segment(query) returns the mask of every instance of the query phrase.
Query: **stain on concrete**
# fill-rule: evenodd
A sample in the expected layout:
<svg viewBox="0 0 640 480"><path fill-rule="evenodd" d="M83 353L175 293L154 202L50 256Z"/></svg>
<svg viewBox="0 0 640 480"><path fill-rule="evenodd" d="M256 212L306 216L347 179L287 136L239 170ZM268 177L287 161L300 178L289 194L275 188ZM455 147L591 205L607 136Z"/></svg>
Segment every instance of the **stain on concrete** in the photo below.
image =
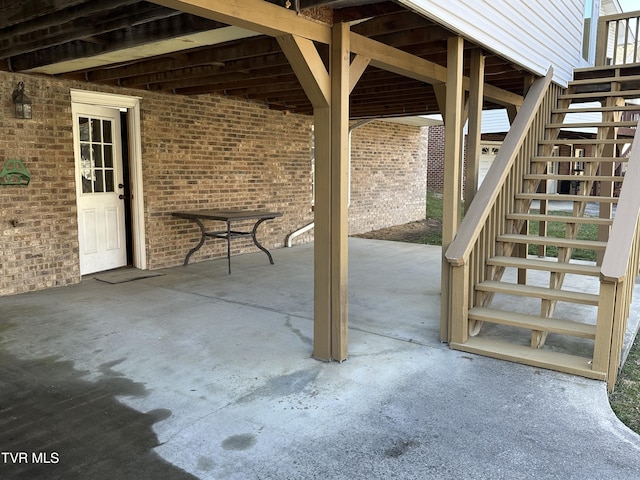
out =
<svg viewBox="0 0 640 480"><path fill-rule="evenodd" d="M392 458L396 458L400 457L410 450L413 447L417 446L419 444L413 440L399 439L394 442L392 446L391 446L385 450L385 455Z"/></svg>
<svg viewBox="0 0 640 480"><path fill-rule="evenodd" d="M303 343L313 346L313 339L309 337L302 334L301 330L293 327L291 321L291 317L287 315L285 324L287 328L291 330L296 336L298 336Z"/></svg>
<svg viewBox="0 0 640 480"><path fill-rule="evenodd" d="M226 450L242 451L247 450L254 446L257 442L256 437L251 434L238 434L227 437L221 444L222 448Z"/></svg>
<svg viewBox="0 0 640 480"><path fill-rule="evenodd" d="M236 403L243 404L262 398L280 398L304 392L307 388L317 377L320 371L317 367L309 370L303 370L287 374L274 377L269 380L263 385L257 388L248 394L238 399Z"/></svg>
<svg viewBox="0 0 640 480"><path fill-rule="evenodd" d="M104 364L103 369L107 374L94 381L83 380L87 373L75 369L72 362L53 357L25 360L0 352L0 468L0 477L13 479L80 480L90 479L185 480L196 478L181 469L163 460L153 449L160 444L152 428L153 424L172 415L169 410L160 409L144 413L131 409L117 400L116 396L139 396L147 393L144 386L128 379L112 369L115 363Z"/></svg>
<svg viewBox="0 0 640 480"><path fill-rule="evenodd" d="M209 471L214 469L217 465L215 461L209 457L201 456L198 458L197 465L197 469L201 471Z"/></svg>

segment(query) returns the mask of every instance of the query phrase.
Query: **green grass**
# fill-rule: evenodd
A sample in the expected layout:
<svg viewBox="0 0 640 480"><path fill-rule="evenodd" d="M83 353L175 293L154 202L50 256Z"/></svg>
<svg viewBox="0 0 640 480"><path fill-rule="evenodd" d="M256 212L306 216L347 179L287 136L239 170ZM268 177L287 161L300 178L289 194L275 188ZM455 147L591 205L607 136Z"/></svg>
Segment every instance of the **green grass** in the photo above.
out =
<svg viewBox="0 0 640 480"><path fill-rule="evenodd" d="M632 430L640 434L640 336L637 336L617 381L615 389L609 399L613 410L620 420Z"/></svg>
<svg viewBox="0 0 640 480"><path fill-rule="evenodd" d="M583 240L597 240L598 236L598 226L590 224L580 224L577 238ZM565 223L561 222L547 222L547 236L557 238L565 238ZM572 256L573 259L581 260L596 261L596 252L592 250L580 249L573 249ZM539 222L530 222L529 229L529 235L538 235L539 231ZM557 257L558 254L556 246L548 246L546 250L546 256L551 257ZM571 216L571 212L558 211L548 212L549 215L566 216ZM528 253L531 255L537 255L538 249L538 245L529 245ZM531 210L531 213L539 213L539 210Z"/></svg>
<svg viewBox="0 0 640 480"><path fill-rule="evenodd" d="M442 224L443 202L442 194L435 192L427 191L426 214L426 218L430 220L434 220L438 222L441 227L435 231L429 232L420 239L419 243L422 243L430 245L442 245L442 232L441 228Z"/></svg>
<svg viewBox="0 0 640 480"><path fill-rule="evenodd" d="M441 193L431 191L427 191L426 214L426 218L432 219L436 219L442 222L443 208L443 197Z"/></svg>

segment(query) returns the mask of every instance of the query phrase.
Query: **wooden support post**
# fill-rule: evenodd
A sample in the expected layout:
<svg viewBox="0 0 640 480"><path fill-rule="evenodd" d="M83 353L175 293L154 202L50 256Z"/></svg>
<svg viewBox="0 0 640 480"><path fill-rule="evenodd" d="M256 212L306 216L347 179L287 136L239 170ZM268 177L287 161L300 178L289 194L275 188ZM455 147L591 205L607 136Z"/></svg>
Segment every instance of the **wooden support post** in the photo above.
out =
<svg viewBox="0 0 640 480"><path fill-rule="evenodd" d="M327 71L313 43L307 39L291 35L284 35L276 38L314 107L315 145L315 205L314 220L315 224L314 243L314 340L313 355L316 359L343 361L348 357L348 185L349 178L348 159L349 95L371 59L358 55L350 65L350 32L348 23L334 25L332 34L330 72Z"/></svg>
<svg viewBox="0 0 640 480"><path fill-rule="evenodd" d="M599 297L600 295L596 326L596 333L594 345L594 353L592 367L593 371L605 372L609 372L612 348L613 332L615 317L616 297L618 290L618 283L601 282Z"/></svg>
<svg viewBox="0 0 640 480"><path fill-rule="evenodd" d="M332 360L331 343L332 318L331 313L331 262L327 260L331 258L331 147L330 108L326 107L314 107L315 168L314 247L314 322L313 355L316 359L328 361Z"/></svg>
<svg viewBox="0 0 640 480"><path fill-rule="evenodd" d="M451 285L455 287L451 291L451 316L456 319L451 326L451 342L462 344L468 342L469 332L468 310L469 308L469 265L465 264L451 268Z"/></svg>
<svg viewBox="0 0 640 480"><path fill-rule="evenodd" d="M451 37L448 41L447 64L447 75L445 117L445 135L443 215L442 240L442 248L443 254L442 263L441 286L441 341L450 342L451 322L449 307L450 295L450 280L449 265L444 255L447 248L454 239L460 220L461 167L462 161L461 149L462 133L463 71L463 47L464 41L462 37Z"/></svg>
<svg viewBox="0 0 640 480"><path fill-rule="evenodd" d="M465 201L465 212L468 210L478 188L479 172L479 167L481 152L481 130L483 99L484 76L485 58L482 54L481 50L477 49L472 52L470 70L469 111L469 121L467 151L467 159L465 168L466 178L464 199Z"/></svg>
<svg viewBox="0 0 640 480"><path fill-rule="evenodd" d="M331 88L330 77L313 43L307 39L290 35L286 35L276 38L286 56L302 86L314 107L315 175L314 240L314 326L313 357L327 362L333 359L332 344L333 317L332 306L332 213L332 149L331 110L330 106Z"/></svg>
<svg viewBox="0 0 640 480"><path fill-rule="evenodd" d="M332 315L332 359L338 361L344 361L348 355L348 184L349 180L348 161L349 152L348 142L350 75L350 28L348 23L340 23L333 26L330 60L331 94L331 281Z"/></svg>

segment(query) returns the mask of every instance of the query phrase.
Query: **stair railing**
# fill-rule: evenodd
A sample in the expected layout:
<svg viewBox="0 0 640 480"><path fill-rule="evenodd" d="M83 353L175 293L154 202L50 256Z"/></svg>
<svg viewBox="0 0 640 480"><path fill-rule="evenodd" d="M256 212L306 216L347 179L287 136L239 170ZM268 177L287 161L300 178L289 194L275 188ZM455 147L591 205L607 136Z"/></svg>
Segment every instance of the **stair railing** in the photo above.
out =
<svg viewBox="0 0 640 480"><path fill-rule="evenodd" d="M623 180L614 220L612 224L607 245L602 262L600 278L600 294L594 351L593 370L607 372L608 391L613 391L621 361L621 355L635 282L639 270L640 260L640 193L637 188L640 183L640 135L636 130L627 167L627 171Z"/></svg>
<svg viewBox="0 0 640 480"><path fill-rule="evenodd" d="M535 81L526 96L521 108L504 140L503 144L463 219L453 240L445 254L450 270L449 320L450 342L464 343L468 340L469 330L468 310L474 306L474 286L486 278L487 270L487 260L495 254L496 237L504 231L507 214L515 211L515 195L523 190L523 177L529 170L531 158L538 154L538 141L544 138L545 125L551 117L551 110L555 106L560 87L552 83L553 69L550 68L546 76Z"/></svg>
<svg viewBox="0 0 640 480"><path fill-rule="evenodd" d="M601 17L598 21L597 39L596 66L613 65L627 65L640 63L640 11L636 11Z"/></svg>

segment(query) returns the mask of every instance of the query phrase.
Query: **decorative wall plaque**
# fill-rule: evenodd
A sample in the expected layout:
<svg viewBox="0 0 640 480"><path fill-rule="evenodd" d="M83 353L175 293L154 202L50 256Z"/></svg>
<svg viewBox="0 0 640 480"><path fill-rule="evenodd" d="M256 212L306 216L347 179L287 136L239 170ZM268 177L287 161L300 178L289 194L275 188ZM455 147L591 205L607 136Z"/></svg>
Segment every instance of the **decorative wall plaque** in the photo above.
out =
<svg viewBox="0 0 640 480"><path fill-rule="evenodd" d="M30 181L30 173L20 159L8 159L6 162L0 173L0 185L28 185Z"/></svg>

